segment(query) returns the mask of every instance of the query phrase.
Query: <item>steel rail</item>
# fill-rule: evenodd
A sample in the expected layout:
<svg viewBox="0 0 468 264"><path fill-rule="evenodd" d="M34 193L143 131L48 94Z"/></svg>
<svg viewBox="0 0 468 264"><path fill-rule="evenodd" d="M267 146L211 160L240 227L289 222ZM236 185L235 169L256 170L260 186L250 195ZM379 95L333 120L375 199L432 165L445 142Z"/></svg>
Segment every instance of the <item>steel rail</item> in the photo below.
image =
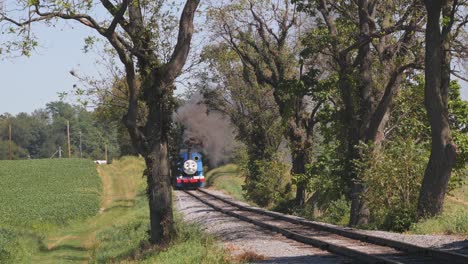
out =
<svg viewBox="0 0 468 264"><path fill-rule="evenodd" d="M255 207L243 205L237 202L224 198L201 189L196 190L200 192L222 202L235 207L241 210L263 215L294 224L311 227L317 230L323 231L351 239L357 240L371 244L392 248L413 255L425 258L429 257L433 259L437 259L443 263L449 262L454 263L468 263L468 256L466 255L429 248L421 247L415 245L380 237L360 233L343 228L330 226L316 222L306 220L302 218L284 215L284 214L269 211ZM271 230L280 233L289 238L304 243L327 250L334 253L357 259L366 263L403 263L381 256L376 256L311 237L294 232L247 217L222 208L208 201L201 198L193 193L185 192L216 210L237 218Z"/></svg>

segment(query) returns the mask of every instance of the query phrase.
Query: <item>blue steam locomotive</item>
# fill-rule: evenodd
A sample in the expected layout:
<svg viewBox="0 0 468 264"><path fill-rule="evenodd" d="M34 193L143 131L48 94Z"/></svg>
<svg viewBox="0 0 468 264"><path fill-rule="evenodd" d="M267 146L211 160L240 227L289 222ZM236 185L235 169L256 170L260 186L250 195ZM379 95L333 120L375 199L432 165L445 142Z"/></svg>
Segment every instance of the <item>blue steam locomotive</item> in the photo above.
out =
<svg viewBox="0 0 468 264"><path fill-rule="evenodd" d="M203 187L205 184L205 179L203 174L203 170L202 155L199 151L189 148L180 151L179 155L180 159L177 164L177 173L175 181L175 185L177 189L194 188Z"/></svg>

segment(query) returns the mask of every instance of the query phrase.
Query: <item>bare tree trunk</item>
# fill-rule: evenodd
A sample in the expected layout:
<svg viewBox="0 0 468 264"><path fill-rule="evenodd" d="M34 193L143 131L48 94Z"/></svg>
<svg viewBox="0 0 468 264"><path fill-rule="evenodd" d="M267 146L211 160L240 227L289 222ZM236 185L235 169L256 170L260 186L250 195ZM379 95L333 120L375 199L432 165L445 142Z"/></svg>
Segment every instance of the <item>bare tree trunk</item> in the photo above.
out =
<svg viewBox="0 0 468 264"><path fill-rule="evenodd" d="M431 127L431 137L432 139L430 159L426 168L419 198L417 214L419 218L430 217L441 213L442 211L445 194L451 172L456 160L456 147L452 141L451 133L448 116L448 93L450 82L450 64L449 43L451 22L443 26L443 30L441 33L440 24L441 11L443 11L445 17L450 9L447 2L442 5L441 1L432 1L426 0L425 3L428 15L426 31L425 80L425 105Z"/></svg>
<svg viewBox="0 0 468 264"><path fill-rule="evenodd" d="M150 224L151 228L150 237L150 242L162 245L167 245L174 233L172 207L172 195L169 158L168 155L168 142L161 142L155 146L153 151L145 158L147 169L146 168L147 184L147 194L150 212Z"/></svg>

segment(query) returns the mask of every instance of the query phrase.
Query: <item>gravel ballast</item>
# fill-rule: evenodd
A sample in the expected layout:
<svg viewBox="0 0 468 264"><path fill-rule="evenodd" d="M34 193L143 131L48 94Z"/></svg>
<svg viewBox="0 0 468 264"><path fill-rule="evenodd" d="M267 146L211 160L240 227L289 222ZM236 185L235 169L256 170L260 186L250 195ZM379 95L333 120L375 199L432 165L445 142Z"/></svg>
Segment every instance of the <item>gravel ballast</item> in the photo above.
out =
<svg viewBox="0 0 468 264"><path fill-rule="evenodd" d="M281 235L261 228L254 225L216 211L187 194L180 191L175 191L175 205L178 211L182 213L184 221L191 223L197 223L203 228L205 232L212 234L222 241L224 248L228 250L234 260L242 259L246 256L253 256L254 261L248 263L290 263L294 264L311 263L323 264L340 263L354 263L345 257L335 255L323 250L288 239Z"/></svg>
<svg viewBox="0 0 468 264"><path fill-rule="evenodd" d="M343 257L334 255L328 252L297 242L287 239L281 235L263 229L254 225L226 215L216 211L187 194L182 192L176 192L176 206L182 213L185 220L189 222L194 222L201 225L206 231L218 237L223 243L225 248L229 250L234 259L238 259L245 255L252 255L252 253L258 254L257 260L250 263L351 263L352 261ZM453 251L464 254L468 254L468 241L466 237L442 235L411 235L379 231L359 230L353 229L353 231L399 241L424 247L436 248ZM212 193L220 196L229 197L221 192L213 190L208 190Z"/></svg>

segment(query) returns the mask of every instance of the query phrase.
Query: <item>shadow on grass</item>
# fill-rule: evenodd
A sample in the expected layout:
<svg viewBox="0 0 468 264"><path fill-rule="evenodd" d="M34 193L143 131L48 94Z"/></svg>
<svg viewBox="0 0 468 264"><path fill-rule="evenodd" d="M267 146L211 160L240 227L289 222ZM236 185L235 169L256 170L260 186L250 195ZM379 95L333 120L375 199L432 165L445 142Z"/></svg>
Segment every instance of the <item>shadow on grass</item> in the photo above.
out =
<svg viewBox="0 0 468 264"><path fill-rule="evenodd" d="M60 246L56 246L50 249L41 249L42 252L51 252L63 250L72 251L76 251L83 252L88 251L88 249L84 247L79 246L65 245L58 245Z"/></svg>
<svg viewBox="0 0 468 264"><path fill-rule="evenodd" d="M64 256L60 257L56 257L59 259L63 260L78 261L88 261L89 259L88 257L84 257L72 256ZM59 263L58 261L57 263Z"/></svg>
<svg viewBox="0 0 468 264"><path fill-rule="evenodd" d="M115 205L105 209L103 212L108 212L119 209L129 209L134 207L135 205L133 204L131 205Z"/></svg>

